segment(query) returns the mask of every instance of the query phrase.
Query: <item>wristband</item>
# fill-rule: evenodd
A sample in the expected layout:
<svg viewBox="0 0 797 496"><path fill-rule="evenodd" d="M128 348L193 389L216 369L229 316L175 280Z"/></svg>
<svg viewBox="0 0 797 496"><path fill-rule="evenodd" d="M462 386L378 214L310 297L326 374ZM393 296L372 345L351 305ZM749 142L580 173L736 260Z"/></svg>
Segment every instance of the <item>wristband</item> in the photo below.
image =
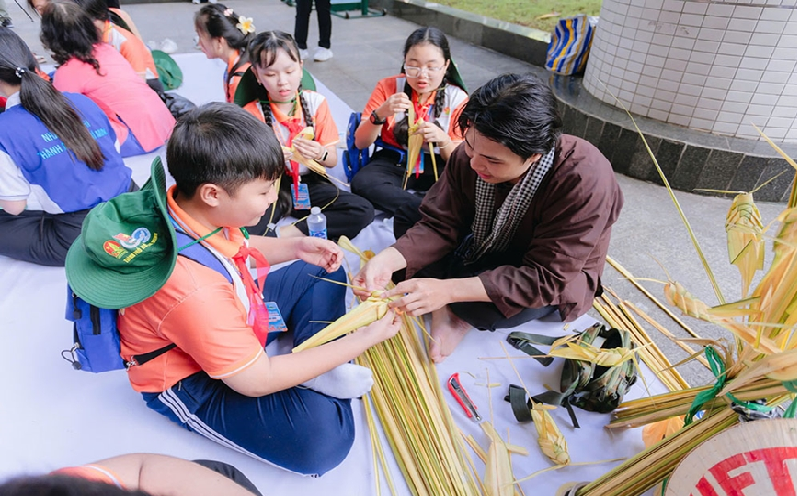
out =
<svg viewBox="0 0 797 496"><path fill-rule="evenodd" d="M320 159L321 162L325 162L328 157L328 149L325 148L322 156Z"/></svg>

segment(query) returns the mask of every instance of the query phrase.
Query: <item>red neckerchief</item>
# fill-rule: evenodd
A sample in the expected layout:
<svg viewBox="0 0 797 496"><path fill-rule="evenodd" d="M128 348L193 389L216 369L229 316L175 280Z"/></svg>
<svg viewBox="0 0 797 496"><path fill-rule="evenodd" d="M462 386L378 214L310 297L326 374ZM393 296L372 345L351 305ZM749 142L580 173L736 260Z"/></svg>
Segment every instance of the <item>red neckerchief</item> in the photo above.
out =
<svg viewBox="0 0 797 496"><path fill-rule="evenodd" d="M430 116L431 106L433 105L436 94L436 90L427 100L427 102L422 105L419 104L417 99L418 99L417 93L413 93L413 101L412 101L415 111L416 117L422 117L425 122L429 122Z"/></svg>
<svg viewBox="0 0 797 496"><path fill-rule="evenodd" d="M417 120L418 117L422 118L426 123L430 120L431 108L436 96L436 89L423 105L418 104L418 95L415 91L413 94L412 104L413 104ZM418 163L415 164L415 170L416 180L420 175L420 168L419 164L421 163L423 155L423 151L422 149L418 156ZM416 123L409 123L409 125L413 125Z"/></svg>
<svg viewBox="0 0 797 496"><path fill-rule="evenodd" d="M289 130L289 137L286 144L287 147L291 147L293 139L306 127L302 117L288 115L288 118L281 122L278 122L277 125L283 125ZM298 161L290 160L290 167L287 171L292 179L294 190L294 196L298 198L300 180L299 165ZM296 113L297 103L301 95L297 94L291 114ZM275 129L278 138L281 142L282 133ZM274 113L274 107L272 107L272 113Z"/></svg>
<svg viewBox="0 0 797 496"><path fill-rule="evenodd" d="M263 300L262 292L270 266L264 255L255 248L243 244L233 258L234 263L240 274L244 284L250 308L247 318L247 324L251 326L258 340L262 346L266 345L269 329L269 312ZM256 282L250 273L247 262L250 256L256 261Z"/></svg>

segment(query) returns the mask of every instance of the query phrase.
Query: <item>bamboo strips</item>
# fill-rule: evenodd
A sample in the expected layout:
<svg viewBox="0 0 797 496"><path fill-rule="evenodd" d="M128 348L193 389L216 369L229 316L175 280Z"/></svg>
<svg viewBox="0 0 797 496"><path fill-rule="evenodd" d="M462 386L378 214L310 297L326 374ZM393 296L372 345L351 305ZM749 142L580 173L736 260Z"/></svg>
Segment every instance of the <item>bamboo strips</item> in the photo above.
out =
<svg viewBox="0 0 797 496"><path fill-rule="evenodd" d="M665 439L616 467L599 479L583 487L576 492L576 496L621 496L640 495L669 476L683 457L700 444L721 431L739 423L738 415L730 409L726 408L706 415L702 420L685 427L679 434Z"/></svg>
<svg viewBox="0 0 797 496"><path fill-rule="evenodd" d="M418 331L410 318L405 316L405 323L397 336L370 349L359 358L357 362L372 368L375 381L371 396L399 465L414 495L479 495L479 487L458 446L460 442L454 435L457 431L452 431L446 418L447 405L438 401L438 383L433 383L423 364L424 357L418 354L419 346Z"/></svg>
<svg viewBox="0 0 797 496"><path fill-rule="evenodd" d="M683 329L693 337L700 339L700 336L698 335L675 314L666 306L637 281L635 277L621 265L611 257L607 256L607 262L645 295L664 312Z"/></svg>
<svg viewBox="0 0 797 496"><path fill-rule="evenodd" d="M670 331L657 322L647 314L633 304L632 302L625 300L624 304L636 313L661 333L667 337L676 344L691 355L693 355L698 352L670 332ZM707 360L702 356L697 356L697 360L706 367L710 368Z"/></svg>
<svg viewBox="0 0 797 496"><path fill-rule="evenodd" d="M668 389L672 391L688 388L688 384L678 372L672 366L667 358L656 345L624 306L622 302L618 306L611 301L605 292L601 297L593 302L593 306L610 326L628 330L639 347L638 352L640 357L651 369Z"/></svg>

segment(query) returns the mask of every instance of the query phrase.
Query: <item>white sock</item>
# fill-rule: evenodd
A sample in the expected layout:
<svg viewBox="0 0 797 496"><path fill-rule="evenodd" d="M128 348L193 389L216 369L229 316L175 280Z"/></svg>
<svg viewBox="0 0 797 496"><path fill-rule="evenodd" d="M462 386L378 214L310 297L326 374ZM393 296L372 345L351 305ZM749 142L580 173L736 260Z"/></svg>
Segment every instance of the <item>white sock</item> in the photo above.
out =
<svg viewBox="0 0 797 496"><path fill-rule="evenodd" d="M373 384L373 379L371 369L358 365L349 363L345 363L317 377L305 382L300 385L331 397L343 399L358 398L369 392Z"/></svg>

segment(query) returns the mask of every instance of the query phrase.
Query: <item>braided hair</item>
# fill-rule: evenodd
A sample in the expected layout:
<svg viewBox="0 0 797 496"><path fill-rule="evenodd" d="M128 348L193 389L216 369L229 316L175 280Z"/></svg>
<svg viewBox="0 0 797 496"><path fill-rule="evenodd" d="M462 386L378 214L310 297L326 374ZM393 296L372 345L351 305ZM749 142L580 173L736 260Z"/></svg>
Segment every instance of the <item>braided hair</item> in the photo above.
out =
<svg viewBox="0 0 797 496"><path fill-rule="evenodd" d="M300 62L301 58L298 46L291 35L281 31L269 31L258 34L251 42L248 49L253 65L263 69L267 68L273 64L277 57L279 50L283 50L295 62ZM304 97L301 82L298 89L299 95L299 101L306 126L314 129L314 120L308 106L308 102ZM269 100L261 101L260 105L263 112L266 124L272 127L273 121Z"/></svg>
<svg viewBox="0 0 797 496"><path fill-rule="evenodd" d="M236 27L238 20L236 13L221 3L204 5L195 15L194 20L195 28L198 33L206 34L211 38L223 38L230 48L238 49L240 56L227 75L226 85L229 85L237 70L250 61L248 46L253 36L252 32L245 34Z"/></svg>
<svg viewBox="0 0 797 496"><path fill-rule="evenodd" d="M99 33L90 16L77 4L69 2L48 3L43 9L41 23L40 41L52 54L53 58L60 66L73 58L84 62L92 66L98 74L102 76L98 62L94 55L95 47L100 41Z"/></svg>
<svg viewBox="0 0 797 496"><path fill-rule="evenodd" d="M64 143L76 159L84 163L90 168L96 171L102 170L106 158L86 127L82 118L67 99L50 84L36 73L37 64L28 47L18 35L8 28L0 28L0 81L10 85L19 85L20 104L26 111L40 119L43 124Z"/></svg>
<svg viewBox="0 0 797 496"><path fill-rule="evenodd" d="M454 65L451 61L451 54L449 44L446 36L440 29L433 27L417 28L406 40L403 52L405 57L411 48L421 45L429 45L439 48L442 52L444 60L448 63L448 67L440 85L437 89L432 111L433 123L442 128L437 119L445 109L446 87L453 78ZM395 124L394 135L398 143L406 147L408 140L408 133L409 123L407 118ZM413 90L408 81L405 81L404 92L412 102ZM401 74L406 72L402 63Z"/></svg>

